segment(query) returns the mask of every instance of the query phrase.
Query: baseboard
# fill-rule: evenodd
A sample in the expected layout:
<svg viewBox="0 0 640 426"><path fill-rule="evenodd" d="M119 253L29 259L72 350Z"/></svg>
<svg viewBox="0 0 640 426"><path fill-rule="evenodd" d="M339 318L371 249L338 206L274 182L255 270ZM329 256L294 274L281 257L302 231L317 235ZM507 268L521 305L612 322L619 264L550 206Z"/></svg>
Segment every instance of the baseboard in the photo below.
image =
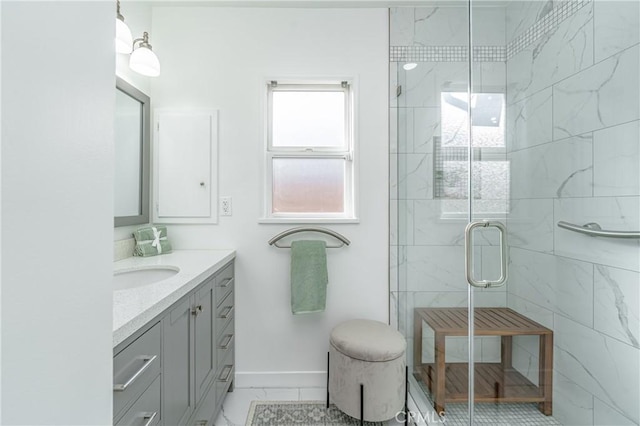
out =
<svg viewBox="0 0 640 426"><path fill-rule="evenodd" d="M241 388L301 388L326 387L327 374L326 371L286 371L284 372L236 372L234 380L234 386Z"/></svg>

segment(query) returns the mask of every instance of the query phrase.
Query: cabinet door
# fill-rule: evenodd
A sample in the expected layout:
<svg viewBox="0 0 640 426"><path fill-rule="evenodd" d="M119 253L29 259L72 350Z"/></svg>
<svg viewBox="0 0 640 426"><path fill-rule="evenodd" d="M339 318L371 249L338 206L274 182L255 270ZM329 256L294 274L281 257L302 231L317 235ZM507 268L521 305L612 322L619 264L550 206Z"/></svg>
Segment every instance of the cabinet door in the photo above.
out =
<svg viewBox="0 0 640 426"><path fill-rule="evenodd" d="M193 379L191 365L193 365L193 353L191 347L193 340L192 313L191 309L193 297L191 297L173 309L163 320L163 371L162 376L164 384L163 391L163 417L165 425L182 425L186 423L195 406Z"/></svg>
<svg viewBox="0 0 640 426"><path fill-rule="evenodd" d="M174 222L174 219L204 222L216 221L217 216L217 204L215 163L216 157L215 153L216 147L214 131L218 117L212 112L158 112L156 119L156 145L157 167L156 217L162 221Z"/></svg>
<svg viewBox="0 0 640 426"><path fill-rule="evenodd" d="M214 329L215 310L214 297L214 288L215 280L212 276L195 294L195 303L194 330L195 380L196 401L200 401L213 377L216 365L216 351L214 346L215 342L213 337Z"/></svg>

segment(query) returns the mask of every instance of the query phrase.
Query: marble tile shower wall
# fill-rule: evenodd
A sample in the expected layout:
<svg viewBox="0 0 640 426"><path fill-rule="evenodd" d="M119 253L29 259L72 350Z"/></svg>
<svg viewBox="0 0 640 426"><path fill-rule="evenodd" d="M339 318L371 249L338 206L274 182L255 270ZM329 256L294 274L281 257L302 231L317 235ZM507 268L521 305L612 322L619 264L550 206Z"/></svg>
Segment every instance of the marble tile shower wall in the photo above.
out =
<svg viewBox="0 0 640 426"><path fill-rule="evenodd" d="M638 405L640 384L640 241L589 237L557 228L556 223L561 220L579 224L598 222L604 229L635 230L640 227L640 168L639 1L582 1L560 22L550 22L528 39L528 45L509 57L506 64L507 88L507 146L511 172L511 201L508 219L511 276L507 285L507 305L554 330L554 416L566 424L638 424L640 417ZM506 9L506 31L508 44L555 12L562 2L510 2ZM537 345L535 339L518 338L515 346L514 363L536 383Z"/></svg>
<svg viewBox="0 0 640 426"><path fill-rule="evenodd" d="M467 307L467 286L464 274L464 229L466 222L467 201L434 198L434 137L441 137L440 99L442 90L467 91L469 70L467 65L468 13L466 6L391 8L390 95L391 151L390 155L391 177L391 316L406 337L409 349L413 346L413 307ZM474 29L474 36L478 43L474 48L474 85L488 91L505 92L505 8L483 8L478 10L478 24ZM490 240L476 251L476 275L496 271L497 250ZM499 361L499 339L491 337L477 338L477 361ZM468 350L466 338L448 338L446 359L453 362L465 362ZM507 297L504 289L477 292L476 306L506 306ZM423 361L433 360L433 337L424 333ZM460 219L444 219L441 213L457 201ZM403 62L418 62L418 67L408 72L402 68ZM407 350L409 366L413 364L413 351ZM402 89L398 96L397 86Z"/></svg>
<svg viewBox="0 0 640 426"><path fill-rule="evenodd" d="M609 229L634 230L640 227L640 92L639 81L640 4L636 1L575 0L562 2L540 1L511 1L504 7L474 8L474 40L494 55L473 63L474 86L491 91L507 89L507 155L511 170L509 212L506 218L509 235L511 276L505 290L477 292L477 306L508 306L547 326L555 331L554 416L566 424L638 424L640 392L640 241L585 237L554 226L560 219L580 224L594 221ZM390 117L392 125L391 162L391 191L391 252L391 315L412 346L412 309L417 306L466 306L466 287L463 272L462 225L441 220L442 201L433 197L433 136L440 136L440 89L467 86L467 9L451 7L392 8L391 12ZM514 359L518 368L537 383L537 341L523 337L516 340ZM478 340L477 360L498 360L497 341ZM480 269L494 270L495 247L486 244L476 251ZM465 342L448 343L447 360L466 360ZM420 61L416 69L406 72L399 68L403 61ZM426 342L423 359L432 357ZM402 86L402 93L397 97L396 86Z"/></svg>

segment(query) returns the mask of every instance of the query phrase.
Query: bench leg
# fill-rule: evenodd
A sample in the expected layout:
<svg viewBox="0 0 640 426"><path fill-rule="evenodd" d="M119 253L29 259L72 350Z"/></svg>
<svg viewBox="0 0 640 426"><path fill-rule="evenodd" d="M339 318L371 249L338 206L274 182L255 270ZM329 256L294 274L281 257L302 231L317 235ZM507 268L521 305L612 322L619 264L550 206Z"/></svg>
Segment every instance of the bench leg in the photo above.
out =
<svg viewBox="0 0 640 426"><path fill-rule="evenodd" d="M544 400L543 402L539 403L539 408L541 412L548 416L552 414L552 383L553 353L553 334L549 333L540 336L539 371L539 385L540 393Z"/></svg>
<svg viewBox="0 0 640 426"><path fill-rule="evenodd" d="M505 393L507 381L506 378L508 371L512 369L512 336L501 336L501 358L502 380L502 386L496 390L496 397L505 398Z"/></svg>
<svg viewBox="0 0 640 426"><path fill-rule="evenodd" d="M504 370L512 368L512 336L501 336L501 362Z"/></svg>
<svg viewBox="0 0 640 426"><path fill-rule="evenodd" d="M438 413L444 412L445 400L446 385L445 370L446 366L445 361L445 336L440 333L435 333L435 362L434 387L435 389L433 393L435 411Z"/></svg>
<svg viewBox="0 0 640 426"><path fill-rule="evenodd" d="M413 351L414 349L413 358L413 372L417 374L422 378L422 319L420 315L414 312L414 334Z"/></svg>

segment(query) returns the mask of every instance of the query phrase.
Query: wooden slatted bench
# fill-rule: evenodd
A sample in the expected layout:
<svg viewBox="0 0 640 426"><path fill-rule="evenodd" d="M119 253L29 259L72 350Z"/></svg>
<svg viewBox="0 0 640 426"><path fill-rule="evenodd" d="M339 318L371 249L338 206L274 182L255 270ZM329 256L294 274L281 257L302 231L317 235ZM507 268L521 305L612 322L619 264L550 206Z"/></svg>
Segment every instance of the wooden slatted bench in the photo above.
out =
<svg viewBox="0 0 640 426"><path fill-rule="evenodd" d="M474 385L476 402L537 402L540 411L547 415L552 415L553 331L508 308L476 308L474 316L475 336L501 336L501 363L475 363ZM433 397L435 410L439 413L445 411L445 403L468 401L468 363L445 363L445 337L450 336L468 336L468 327L467 308L414 308L414 374L426 383ZM540 335L539 356L539 383L538 387L512 367L512 337L519 335ZM422 334L423 322L432 329L435 335L434 354L434 363L422 364Z"/></svg>

